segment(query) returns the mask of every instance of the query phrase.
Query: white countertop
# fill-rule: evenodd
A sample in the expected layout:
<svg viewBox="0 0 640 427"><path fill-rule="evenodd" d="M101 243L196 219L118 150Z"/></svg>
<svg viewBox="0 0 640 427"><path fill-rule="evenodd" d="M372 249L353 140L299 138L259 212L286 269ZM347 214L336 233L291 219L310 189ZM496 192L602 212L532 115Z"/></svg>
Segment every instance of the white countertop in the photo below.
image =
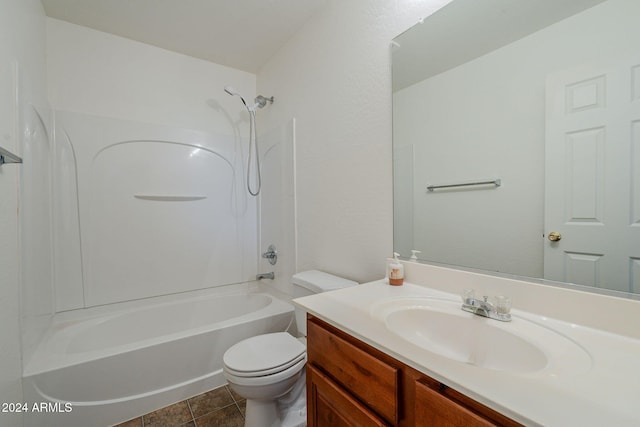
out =
<svg viewBox="0 0 640 427"><path fill-rule="evenodd" d="M515 325L518 320L532 322L552 330L576 343L590 356L590 367L566 375L543 371L539 373L511 373L482 368L449 359L426 350L404 339L387 329L384 321L371 314L375 307L385 300L408 297L448 299L461 302L458 295L407 282L402 286L389 286L384 280L344 289L295 299L294 303L308 312L416 369L525 425L566 426L640 426L640 345L639 339L597 329L519 310L515 301L512 313ZM585 307L586 311L594 308L594 315L607 316L593 307Z"/></svg>

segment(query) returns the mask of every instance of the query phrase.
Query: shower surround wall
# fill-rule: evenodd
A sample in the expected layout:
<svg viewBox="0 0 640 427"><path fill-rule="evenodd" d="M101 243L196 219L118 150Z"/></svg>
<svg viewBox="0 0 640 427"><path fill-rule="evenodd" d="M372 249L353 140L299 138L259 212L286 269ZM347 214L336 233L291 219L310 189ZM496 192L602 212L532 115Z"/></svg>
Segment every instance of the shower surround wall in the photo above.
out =
<svg viewBox="0 0 640 427"><path fill-rule="evenodd" d="M35 175L26 175L36 168L36 164L30 169L25 170L24 165L5 165L0 168L0 297L0 361L0 402L22 402L21 375L21 340L24 345L32 336L20 338L20 325L32 327L35 332L46 325L51 315L51 264L41 257L35 258L39 262L31 265L31 273L27 278L20 270L22 252L19 243L20 234L25 226L22 215L26 201L19 201L20 187L24 185L24 179L33 179ZM37 118L36 109L46 116L45 35L44 27L45 17L39 0L0 0L0 98L0 145L31 161L48 147L39 145L42 127L32 121ZM0 413L0 424L4 427L18 427L23 424L19 413ZM39 292L30 292L31 300L26 302L20 295L21 288L33 290L34 283L26 282L36 278L41 279ZM31 218L41 225L49 221L46 210ZM22 139L23 135L27 137L33 136L30 147L36 148L35 152L27 152ZM33 236L45 246L51 232L45 228L43 236ZM22 126L27 122L35 124L34 132L24 134ZM19 307L22 298L24 318L20 319ZM40 182L49 178L42 173ZM25 312L31 317L24 317Z"/></svg>
<svg viewBox="0 0 640 427"><path fill-rule="evenodd" d="M56 111L55 195L55 234L56 274L56 311L68 310L252 280L257 272L258 230L257 199L248 196L243 183L248 117L239 103L224 93L223 87L229 83L244 93L256 93L254 75L65 22L47 18L48 87L50 100Z"/></svg>
<svg viewBox="0 0 640 427"><path fill-rule="evenodd" d="M56 239L57 265L77 267L60 272L57 283L59 293L65 295L57 303L66 305L93 306L246 281L256 275L256 202L247 196L243 184L243 166L235 154L233 138L222 134L213 134L59 111L56 115L56 144L59 152L74 153L74 157L60 155L57 163L70 169L77 164L77 187L74 179L61 179L56 187L60 194L78 195L77 202L71 197L57 209L55 217L73 223L74 213L79 212L80 228L72 226Z"/></svg>

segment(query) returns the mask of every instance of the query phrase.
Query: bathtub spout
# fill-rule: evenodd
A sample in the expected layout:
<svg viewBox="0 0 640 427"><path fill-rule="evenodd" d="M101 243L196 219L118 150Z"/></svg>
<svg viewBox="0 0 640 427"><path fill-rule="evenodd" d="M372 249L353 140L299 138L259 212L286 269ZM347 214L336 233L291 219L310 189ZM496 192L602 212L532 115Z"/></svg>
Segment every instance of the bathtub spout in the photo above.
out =
<svg viewBox="0 0 640 427"><path fill-rule="evenodd" d="M274 272L270 272L268 273L260 273L256 275L256 280L267 279L272 279L272 281L275 277Z"/></svg>

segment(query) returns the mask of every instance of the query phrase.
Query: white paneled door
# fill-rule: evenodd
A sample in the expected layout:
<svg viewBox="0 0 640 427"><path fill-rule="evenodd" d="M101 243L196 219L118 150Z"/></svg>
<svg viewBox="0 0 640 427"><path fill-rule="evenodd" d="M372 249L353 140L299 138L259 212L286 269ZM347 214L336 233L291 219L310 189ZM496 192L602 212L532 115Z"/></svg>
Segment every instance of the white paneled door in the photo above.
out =
<svg viewBox="0 0 640 427"><path fill-rule="evenodd" d="M549 279L623 291L640 292L640 61L625 60L612 65L603 65L556 73L549 76L546 84L545 209L544 276Z"/></svg>

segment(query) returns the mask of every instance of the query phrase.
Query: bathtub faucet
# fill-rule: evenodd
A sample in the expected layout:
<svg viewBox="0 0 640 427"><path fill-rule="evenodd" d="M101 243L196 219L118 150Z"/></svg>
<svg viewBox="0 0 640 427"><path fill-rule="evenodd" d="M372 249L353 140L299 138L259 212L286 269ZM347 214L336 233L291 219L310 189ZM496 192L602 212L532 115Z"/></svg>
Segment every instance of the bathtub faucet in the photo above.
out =
<svg viewBox="0 0 640 427"><path fill-rule="evenodd" d="M272 279L272 281L275 277L274 272L270 272L268 273L260 273L256 275L256 280L267 279Z"/></svg>

